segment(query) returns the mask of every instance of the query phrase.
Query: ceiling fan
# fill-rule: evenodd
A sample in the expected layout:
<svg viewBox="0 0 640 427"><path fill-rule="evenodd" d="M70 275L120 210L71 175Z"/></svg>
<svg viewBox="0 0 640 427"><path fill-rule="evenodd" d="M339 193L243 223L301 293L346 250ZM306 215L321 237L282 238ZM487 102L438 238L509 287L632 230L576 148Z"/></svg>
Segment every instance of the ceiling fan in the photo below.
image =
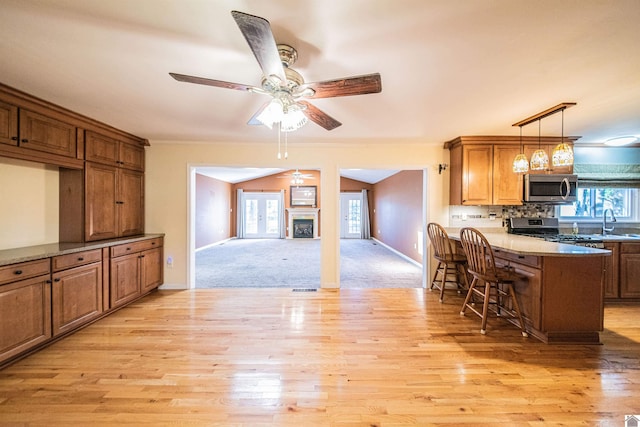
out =
<svg viewBox="0 0 640 427"><path fill-rule="evenodd" d="M297 168L294 172L289 173L285 173L281 175L278 176L278 178L293 178L294 180L305 179L309 179L313 180L315 179L314 175L305 173L301 173Z"/></svg>
<svg viewBox="0 0 640 427"><path fill-rule="evenodd" d="M379 73L309 83L305 83L303 77L291 67L297 59L297 51L291 46L284 44L276 44L269 22L263 18L237 11L230 11L258 62L263 73L261 87L175 73L168 73L177 81L218 87L269 95L272 99L265 103L247 123L251 125L266 125L270 127L275 123L280 123L280 129L285 132L297 129L310 120L329 131L338 127L342 124L307 101L307 99L327 98L375 93L381 92L381 78Z"/></svg>

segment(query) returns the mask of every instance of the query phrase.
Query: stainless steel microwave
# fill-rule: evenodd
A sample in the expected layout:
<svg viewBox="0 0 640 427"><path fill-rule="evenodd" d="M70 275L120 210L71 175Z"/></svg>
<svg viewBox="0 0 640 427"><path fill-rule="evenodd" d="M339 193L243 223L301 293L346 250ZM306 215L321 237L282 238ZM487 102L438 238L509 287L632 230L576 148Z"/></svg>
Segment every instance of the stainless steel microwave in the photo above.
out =
<svg viewBox="0 0 640 427"><path fill-rule="evenodd" d="M557 204L576 202L578 183L577 175L565 174L526 174L524 177L524 201L535 203L553 203Z"/></svg>

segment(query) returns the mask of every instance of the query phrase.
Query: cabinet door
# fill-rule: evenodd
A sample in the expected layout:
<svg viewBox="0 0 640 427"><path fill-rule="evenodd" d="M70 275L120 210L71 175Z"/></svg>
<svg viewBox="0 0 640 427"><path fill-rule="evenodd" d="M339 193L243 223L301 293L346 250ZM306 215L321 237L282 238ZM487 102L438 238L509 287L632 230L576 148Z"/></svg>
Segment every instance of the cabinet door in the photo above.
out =
<svg viewBox="0 0 640 427"><path fill-rule="evenodd" d="M0 102L0 143L16 146L18 145L18 108L11 104L1 101Z"/></svg>
<svg viewBox="0 0 640 427"><path fill-rule="evenodd" d="M121 142L119 148L120 146L119 157L119 165L124 168L141 171L144 171L145 163L145 154L144 147L137 145L124 142Z"/></svg>
<svg viewBox="0 0 640 427"><path fill-rule="evenodd" d="M51 287L49 274L37 277L0 286L0 362L6 360L27 350L51 338Z"/></svg>
<svg viewBox="0 0 640 427"><path fill-rule="evenodd" d="M119 145L119 141L92 131L86 131L85 138L85 159L88 161L99 163L111 166L118 166Z"/></svg>
<svg viewBox="0 0 640 427"><path fill-rule="evenodd" d="M111 259L110 276L110 308L114 308L134 299L140 295L140 282L139 259L139 252L132 254Z"/></svg>
<svg viewBox="0 0 640 427"><path fill-rule="evenodd" d="M22 109L19 113L20 135L19 146L26 148L73 158L77 157L76 149L77 145L76 132L76 128L70 124L27 110Z"/></svg>
<svg viewBox="0 0 640 427"><path fill-rule="evenodd" d="M117 192L117 168L108 166L86 162L85 170L85 240L88 241L114 238L118 236L117 210L116 200Z"/></svg>
<svg viewBox="0 0 640 427"><path fill-rule="evenodd" d="M636 243L622 243L620 250L620 262L619 266L620 272L620 298L640 298L640 280L637 279L640 277L640 244Z"/></svg>
<svg viewBox="0 0 640 427"><path fill-rule="evenodd" d="M513 172L513 160L520 152L520 146L515 147L511 145L505 146L495 145L493 149L493 205L521 205L523 197L523 179L521 174Z"/></svg>
<svg viewBox="0 0 640 427"><path fill-rule="evenodd" d="M53 274L52 295L52 308L53 330L54 336L71 330L93 319L102 313L102 261L58 272Z"/></svg>
<svg viewBox="0 0 640 427"><path fill-rule="evenodd" d="M610 257L604 257L605 268L604 283L604 298L620 298L619 285L619 252L620 244L616 242L604 242L604 248L612 252Z"/></svg>
<svg viewBox="0 0 640 427"><path fill-rule="evenodd" d="M124 236L136 235L144 233L144 175L140 172L124 169L118 169L118 194L117 198L118 214L118 236Z"/></svg>
<svg viewBox="0 0 640 427"><path fill-rule="evenodd" d="M144 293L148 292L162 284L163 280L163 249L161 248L154 249L145 251L140 254L141 272L141 292Z"/></svg>
<svg viewBox="0 0 640 427"><path fill-rule="evenodd" d="M463 147L463 164L462 187L462 205L492 205L492 181L493 169L492 167L493 149L492 145L468 145Z"/></svg>

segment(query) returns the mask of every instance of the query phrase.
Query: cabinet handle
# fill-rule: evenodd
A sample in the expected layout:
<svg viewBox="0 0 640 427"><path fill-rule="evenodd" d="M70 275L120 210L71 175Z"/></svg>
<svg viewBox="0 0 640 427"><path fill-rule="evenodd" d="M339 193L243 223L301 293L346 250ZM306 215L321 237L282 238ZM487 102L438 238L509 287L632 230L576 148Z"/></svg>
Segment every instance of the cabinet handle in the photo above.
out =
<svg viewBox="0 0 640 427"><path fill-rule="evenodd" d="M152 244L151 242L152 246L156 244L156 242L152 242Z"/></svg>
<svg viewBox="0 0 640 427"><path fill-rule="evenodd" d="M11 136L11 140L16 141L18 140L18 137L17 136L13 136L12 138Z"/></svg>
<svg viewBox="0 0 640 427"><path fill-rule="evenodd" d="M526 257L523 255L519 255L518 257L519 259L523 259Z"/></svg>
<svg viewBox="0 0 640 427"><path fill-rule="evenodd" d="M45 283L49 283L49 284L53 282L49 279L48 278L45 282Z"/></svg>
<svg viewBox="0 0 640 427"><path fill-rule="evenodd" d="M13 273L16 275L19 275L23 273L23 271L21 270L17 270Z"/></svg>
<svg viewBox="0 0 640 427"><path fill-rule="evenodd" d="M20 140L22 141L20 142L25 143L29 142L29 140L25 138L25 139Z"/></svg>
<svg viewBox="0 0 640 427"><path fill-rule="evenodd" d="M132 249L129 247L127 247L126 250L129 251Z"/></svg>
<svg viewBox="0 0 640 427"><path fill-rule="evenodd" d="M124 204L124 202L122 201L116 201L116 204Z"/></svg>
<svg viewBox="0 0 640 427"><path fill-rule="evenodd" d="M58 282L62 279L58 278L54 278L53 280L54 282Z"/></svg>
<svg viewBox="0 0 640 427"><path fill-rule="evenodd" d="M82 257L78 257L78 261L84 261L84 258Z"/></svg>

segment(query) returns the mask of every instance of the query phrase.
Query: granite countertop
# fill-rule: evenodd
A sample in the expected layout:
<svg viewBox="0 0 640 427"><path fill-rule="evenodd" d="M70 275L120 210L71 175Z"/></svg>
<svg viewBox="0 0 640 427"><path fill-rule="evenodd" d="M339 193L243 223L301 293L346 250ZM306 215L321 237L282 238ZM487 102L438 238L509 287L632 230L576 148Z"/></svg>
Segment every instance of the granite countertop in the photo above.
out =
<svg viewBox="0 0 640 427"><path fill-rule="evenodd" d="M163 233L148 234L117 239L112 239L93 242L79 243L55 243L25 247L0 250L0 266L29 261L95 249L99 249L116 245L129 243L153 238L164 237Z"/></svg>
<svg viewBox="0 0 640 427"><path fill-rule="evenodd" d="M501 229L478 229L485 236L492 247L520 255L549 256L611 256L611 251L604 249L599 249L560 243L550 242L531 237L510 234ZM460 228L445 228L450 238L459 241Z"/></svg>

